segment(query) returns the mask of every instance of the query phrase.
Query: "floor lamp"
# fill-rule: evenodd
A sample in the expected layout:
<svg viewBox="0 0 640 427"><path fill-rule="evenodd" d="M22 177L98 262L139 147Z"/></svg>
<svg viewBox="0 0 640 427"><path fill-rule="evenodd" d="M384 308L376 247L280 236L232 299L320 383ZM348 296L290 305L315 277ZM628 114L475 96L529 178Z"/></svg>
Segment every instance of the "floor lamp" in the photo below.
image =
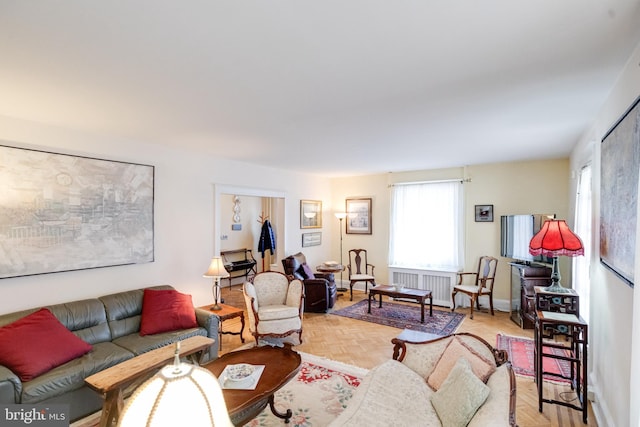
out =
<svg viewBox="0 0 640 427"><path fill-rule="evenodd" d="M342 225L343 219L347 217L347 213L343 212L334 213L337 219L338 218L340 222L340 268L341 266L340 275L340 288L338 288L339 291L344 292L347 290L343 286L343 273L344 269L343 260L343 244Z"/></svg>

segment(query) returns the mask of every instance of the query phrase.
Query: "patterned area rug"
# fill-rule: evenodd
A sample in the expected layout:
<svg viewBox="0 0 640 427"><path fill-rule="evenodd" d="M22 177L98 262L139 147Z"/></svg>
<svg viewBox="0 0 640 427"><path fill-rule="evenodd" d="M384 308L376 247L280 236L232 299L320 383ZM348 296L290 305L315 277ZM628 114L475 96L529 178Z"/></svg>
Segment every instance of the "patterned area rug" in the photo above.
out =
<svg viewBox="0 0 640 427"><path fill-rule="evenodd" d="M275 394L275 408L283 413L288 408L292 409L293 415L288 425L292 427L303 427L326 426L333 420L345 409L355 390L368 371L365 369L301 352L302 360L302 366L295 380L291 381ZM274 416L268 406L254 419L246 425L250 427L265 426L281 426L285 425L282 420Z"/></svg>
<svg viewBox="0 0 640 427"><path fill-rule="evenodd" d="M515 374L532 378L535 376L534 365L534 340L529 338L511 336L502 334L498 334L496 340L496 349L503 349L507 351L514 370ZM545 371L560 374L566 376L570 375L571 366L569 362L562 360L547 358L543 358L543 366ZM543 380L556 383L568 383L571 381L552 376L544 375ZM568 354L566 350L545 347L544 352L558 355Z"/></svg>
<svg viewBox="0 0 640 427"><path fill-rule="evenodd" d="M290 423L285 425L293 427L315 427L326 426L343 411L368 370L306 353L300 352L302 359L301 368L296 378L292 380L276 393L275 398L276 409L281 412L291 409L293 413ZM252 427L262 426L266 427L285 426L283 420L275 417L268 406L255 418L245 426ZM100 411L84 419L72 423L70 427L95 427L99 425Z"/></svg>
<svg viewBox="0 0 640 427"><path fill-rule="evenodd" d="M368 308L368 300L362 300L357 303L339 310L332 311L331 314L337 315L403 329L410 329L440 335L448 335L454 333L458 328L464 319L464 314L448 311L433 309L433 317L429 316L428 306L425 307L425 324L420 323L421 314L419 305L407 305L384 301L381 308L378 307L380 303L372 301L371 308L371 314L367 314Z"/></svg>

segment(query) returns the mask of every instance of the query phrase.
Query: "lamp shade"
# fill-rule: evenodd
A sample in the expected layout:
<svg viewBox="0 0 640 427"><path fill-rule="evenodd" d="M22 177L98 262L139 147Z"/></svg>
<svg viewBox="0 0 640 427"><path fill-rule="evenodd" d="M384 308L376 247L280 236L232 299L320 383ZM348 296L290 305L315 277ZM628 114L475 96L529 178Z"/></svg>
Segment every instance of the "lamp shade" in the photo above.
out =
<svg viewBox="0 0 640 427"><path fill-rule="evenodd" d="M225 269L221 257L213 257L208 270L204 273L203 277L229 277L229 272Z"/></svg>
<svg viewBox="0 0 640 427"><path fill-rule="evenodd" d="M339 220L341 220L347 217L347 213L345 212L336 212L335 215Z"/></svg>
<svg viewBox="0 0 640 427"><path fill-rule="evenodd" d="M570 230L565 220L546 220L539 232L530 240L529 247L529 253L535 256L542 255L551 257L564 256L574 257L575 256L584 255L584 248L581 239Z"/></svg>
<svg viewBox="0 0 640 427"><path fill-rule="evenodd" d="M166 366L158 373L139 387L130 398L118 423L118 427L163 426L177 426L186 424L196 426L232 426L218 380L212 373L205 369L197 366L183 363Z"/></svg>

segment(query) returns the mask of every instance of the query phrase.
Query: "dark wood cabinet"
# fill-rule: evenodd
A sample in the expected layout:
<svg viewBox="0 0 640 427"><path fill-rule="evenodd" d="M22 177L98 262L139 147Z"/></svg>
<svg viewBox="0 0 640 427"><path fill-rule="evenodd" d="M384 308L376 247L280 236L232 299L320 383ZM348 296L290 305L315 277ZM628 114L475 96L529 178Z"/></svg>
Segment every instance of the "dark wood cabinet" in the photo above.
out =
<svg viewBox="0 0 640 427"><path fill-rule="evenodd" d="M541 264L525 264L513 262L511 264L511 319L522 328L527 329L533 329L535 325L536 313L536 301L534 288L537 286L548 286L551 282L551 268Z"/></svg>

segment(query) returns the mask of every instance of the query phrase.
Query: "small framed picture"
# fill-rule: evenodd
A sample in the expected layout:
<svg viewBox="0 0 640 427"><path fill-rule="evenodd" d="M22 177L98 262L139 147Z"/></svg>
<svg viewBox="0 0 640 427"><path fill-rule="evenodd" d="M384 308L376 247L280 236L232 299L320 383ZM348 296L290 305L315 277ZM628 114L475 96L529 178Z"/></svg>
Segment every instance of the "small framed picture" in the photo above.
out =
<svg viewBox="0 0 640 427"><path fill-rule="evenodd" d="M372 198L354 198L352 199L346 199L346 210L347 214L346 229L346 234L372 234L372 222L371 218L372 212Z"/></svg>
<svg viewBox="0 0 640 427"><path fill-rule="evenodd" d="M322 228L322 201L312 200L300 200L300 229L315 228Z"/></svg>
<svg viewBox="0 0 640 427"><path fill-rule="evenodd" d="M321 232L313 232L311 233L303 233L302 236L302 247L316 246L321 245Z"/></svg>
<svg viewBox="0 0 640 427"><path fill-rule="evenodd" d="M475 205L475 222L493 222L494 215L493 212L493 205Z"/></svg>

